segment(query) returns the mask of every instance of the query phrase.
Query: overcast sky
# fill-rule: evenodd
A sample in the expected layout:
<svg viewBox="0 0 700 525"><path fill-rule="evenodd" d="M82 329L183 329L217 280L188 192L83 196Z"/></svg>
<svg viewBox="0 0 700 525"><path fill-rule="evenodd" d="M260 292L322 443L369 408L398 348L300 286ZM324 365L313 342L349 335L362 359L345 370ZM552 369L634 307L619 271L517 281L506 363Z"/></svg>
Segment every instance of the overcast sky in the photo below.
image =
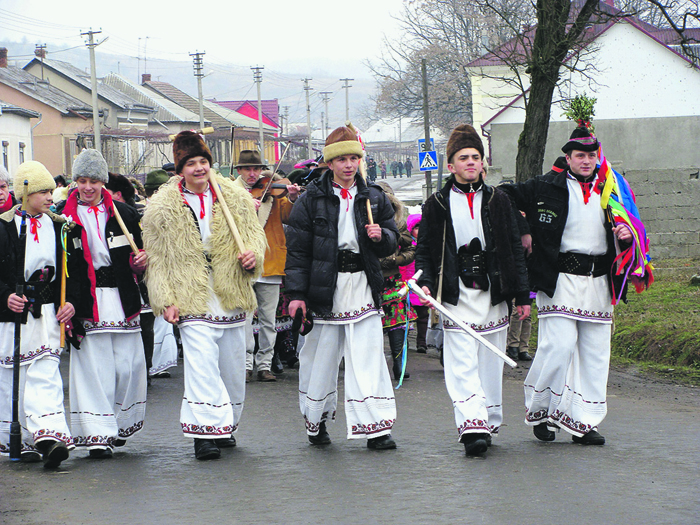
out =
<svg viewBox="0 0 700 525"><path fill-rule="evenodd" d="M391 17L400 14L405 0L356 0L348 4L329 0L305 0L293 2L287 0L180 2L166 2L135 0L81 2L48 0L0 0L0 40L10 47L9 54L20 66L30 60L34 44L47 43L50 58L69 61L82 68L88 67L85 39L79 32L102 30L95 40L109 39L98 47L98 76L114 72L136 80L146 67L153 77L172 83L196 96L190 53L205 51L204 72L211 75L204 80L205 96L223 100L256 97L251 66L263 65L263 98L279 98L281 105L289 105L291 119L305 120L302 77L310 77L316 94L312 102L313 122L320 118L322 104L317 92L332 91L329 113L337 120L344 120L345 99L339 78L356 78L351 93L353 107L367 104L375 83L363 62L379 57L383 36L398 37L397 22ZM207 8L201 10L185 9L184 5ZM25 46L11 46L12 42L24 42ZM100 54L110 54L116 57L101 58Z"/></svg>
<svg viewBox="0 0 700 525"><path fill-rule="evenodd" d="M78 32L90 29L104 31L97 38L110 37L102 47L103 52L170 59L197 51L206 51L209 61L248 67L252 65L262 65L284 72L299 72L297 68L306 66L309 70L323 68L334 69L346 62L360 66L363 59L376 57L384 33L391 34L395 29L395 22L390 15L400 13L404 0L355 0L350 3L321 0L304 0L297 2L282 0L245 1L169 2L126 0L114 2L61 2L54 0L3 0L0 4L0 30L6 39L21 41L24 37L67 46L83 44ZM196 10L178 6L202 7L207 9Z"/></svg>

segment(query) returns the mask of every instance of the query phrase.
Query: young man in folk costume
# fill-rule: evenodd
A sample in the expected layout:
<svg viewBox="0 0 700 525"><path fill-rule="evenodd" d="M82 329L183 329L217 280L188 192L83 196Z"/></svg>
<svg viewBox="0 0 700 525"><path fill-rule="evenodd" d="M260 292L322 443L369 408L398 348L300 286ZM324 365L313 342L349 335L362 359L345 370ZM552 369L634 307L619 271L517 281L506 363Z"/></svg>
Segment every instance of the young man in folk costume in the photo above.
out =
<svg viewBox="0 0 700 525"><path fill-rule="evenodd" d="M324 159L330 168L309 185L295 205L289 220L285 289L292 300L288 308L293 318L299 308L306 314L313 312L315 326L306 337L300 356L299 386L300 408L305 420L308 438L312 445L330 444L326 421L334 418L337 404L337 383L340 360L345 357L345 404L348 439L368 438L367 446L371 449L389 449L397 447L390 434L396 417L395 398L383 351L382 321L380 316L383 281L379 258L392 255L397 247L398 232L393 219L394 211L387 198L379 187L366 181L357 171L364 153L356 134L349 127L339 127L328 136L324 150ZM367 205L369 199L374 223L368 220Z"/></svg>
<svg viewBox="0 0 700 525"><path fill-rule="evenodd" d="M613 313L611 285L625 293L621 277L611 276L617 249L632 241L632 232L623 224L613 226L601 204L602 180L596 180L599 142L584 126L576 128L562 150L566 155L568 169L554 170L546 175L516 184L502 186L520 210L525 212L532 236L532 254L530 260L530 278L535 291L539 322L537 352L525 382L526 424L533 426L534 435L541 441L553 441L556 435L550 428L562 428L573 436L574 442L586 445L604 445L605 439L596 429L607 413L606 388L609 364L611 329Z"/></svg>
<svg viewBox="0 0 700 525"><path fill-rule="evenodd" d="M245 395L245 312L255 310L255 297L251 281L261 274L266 243L263 230L258 222L253 201L248 193L221 176L215 177L225 203L220 202L210 184L211 152L200 135L184 130L175 137L173 149L177 173L152 196L143 219L144 241L149 258L149 266L146 277L151 305L156 315L163 315L166 321L179 326L183 347L185 378L185 389L181 407L181 427L186 437L194 438L195 458L202 460L219 458L221 447L233 447L236 443L232 435L239 423ZM245 251L239 247L224 214L223 205L229 209L241 236Z"/></svg>
<svg viewBox="0 0 700 525"><path fill-rule="evenodd" d="M18 205L0 216L0 453L8 454L12 402L15 318L17 313L22 313L20 357L20 421L22 429L22 461L44 461L45 468L55 468L68 457L73 442L66 420L62 381L59 368L61 351L59 322L69 323L75 311L73 304L78 304L80 288L77 269L71 264L65 306L60 306L61 292L60 288L63 255L61 233L65 220L50 212L54 179L40 162L29 161L20 165L15 176L14 187L18 197L22 198L26 212L26 247L20 246L21 213ZM24 295L20 298L15 292L18 270L23 265ZM25 196L24 184L25 179L28 183Z"/></svg>
<svg viewBox="0 0 700 525"><path fill-rule="evenodd" d="M299 185L287 185L288 196L276 197L269 195L263 200L255 199L258 219L264 229L268 246L265 254L263 272L253 285L257 300L257 315L259 322L259 351L254 355L255 343L252 324L252 314L246 323L246 367L247 381L252 378L254 360L257 370L257 380L265 382L276 381L276 377L272 374L271 369L276 338L276 314L286 259L287 248L283 223L287 222L293 205L299 194ZM242 150L236 167L239 177L233 182L236 186L250 192L262 175L262 170L267 167L263 164L259 153L251 150Z"/></svg>
<svg viewBox="0 0 700 525"><path fill-rule="evenodd" d="M417 282L428 295L437 295L448 310L497 347L505 352L510 300L513 296L521 318L530 315L529 296L526 267L515 215L507 195L483 182L483 143L472 126L462 124L452 132L447 145L448 168L453 175L442 189L427 200L423 209L415 267L424 273ZM443 324L444 332L444 367L447 390L452 399L459 438L469 456L484 454L491 442L491 436L498 433L503 417L501 400L503 361L483 345L446 319Z"/></svg>
<svg viewBox="0 0 700 525"><path fill-rule="evenodd" d="M87 276L88 283L80 291L80 300L76 307L76 319L81 321L87 334L79 347L70 353L70 396L71 426L76 446L88 448L91 459L112 458L113 448L125 445L126 440L143 428L146 400L146 368L139 319L141 304L136 275L143 273L146 265L146 254L141 250L135 256L116 216L117 211L138 248L142 245L138 213L126 204L114 201L104 186L108 180L107 163L97 150L85 149L74 161L72 173L78 188L68 198L62 212L80 226L69 234L67 249L71 255L79 259L80 275Z"/></svg>

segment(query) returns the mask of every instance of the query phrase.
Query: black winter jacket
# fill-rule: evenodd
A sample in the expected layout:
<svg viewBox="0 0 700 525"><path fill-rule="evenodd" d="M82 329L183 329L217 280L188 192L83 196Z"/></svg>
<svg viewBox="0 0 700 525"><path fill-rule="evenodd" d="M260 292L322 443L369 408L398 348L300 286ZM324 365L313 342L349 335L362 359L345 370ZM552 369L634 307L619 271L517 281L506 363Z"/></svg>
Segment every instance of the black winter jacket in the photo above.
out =
<svg viewBox="0 0 700 525"><path fill-rule="evenodd" d="M491 303L495 305L501 302L515 298L517 306L530 304L526 265L514 211L507 196L496 188L484 184L481 216L485 238L486 264L490 285ZM424 271L417 284L429 288L432 295L436 297L443 249L443 235L446 240L444 255L444 269L441 301L456 305L459 299L459 264L449 198L455 179L451 177L441 191L432 195L425 203L418 237L415 269ZM447 228L445 233L445 221L447 221Z"/></svg>
<svg viewBox="0 0 700 525"><path fill-rule="evenodd" d="M287 255L285 273L285 290L292 300L303 300L312 311L321 315L328 315L332 310L334 293L337 281L338 227L340 200L334 193L332 187L333 173L329 169L318 179L309 184L294 206L288 222L287 237ZM364 267L376 307L380 307L383 279L379 259L393 254L397 247L399 233L393 219L394 209L380 187L372 183L367 184L360 176L356 176L357 195L353 203L357 236ZM376 243L369 239L364 227L368 222L366 202L369 197L374 222L382 228L382 240Z"/></svg>
<svg viewBox="0 0 700 525"><path fill-rule="evenodd" d="M141 312L141 301L139 290L131 265L132 251L112 211L112 197L107 191L103 189L103 195L108 217L105 229L109 252L125 317L129 321ZM81 227L69 232L68 245L69 253L77 258L81 274L87 276L88 285L82 288L79 304L75 304L76 310L75 318L95 322L100 321L96 300L96 278L85 230ZM113 201L121 216L137 247L142 250L141 228L139 224L140 216L135 209L122 202ZM80 225L80 220L77 213L77 202L78 192L74 191L69 197L63 209L57 212L69 216Z"/></svg>
<svg viewBox="0 0 700 525"><path fill-rule="evenodd" d="M516 208L525 212L532 237L532 254L528 262L529 273L532 289L536 291L542 291L550 297L554 295L559 274L558 259L563 233L567 222L569 197L567 183L567 171L557 173L552 171L545 175L534 178L521 183L505 184L498 187L510 196ZM616 249L611 224L607 219L605 225L608 250L607 254L611 267L615 257ZM617 291L622 285L622 276L612 278L609 271L608 280L610 287L614 278ZM623 290L622 300L626 300L626 290ZM586 231L582 224L581 235L585 235Z"/></svg>
<svg viewBox="0 0 700 525"><path fill-rule="evenodd" d="M18 231L14 221L8 214L3 214L3 218L0 222L0 322L15 322L15 313L8 308L7 302L10 295L15 292L17 281L17 266L22 263L18 260L20 248ZM77 307L80 300L80 287L82 281L75 258L68 257L68 275L66 289L66 301ZM53 301L57 313L60 306L60 282L62 253L60 236L62 224L54 220L53 224L56 242L56 259L58 268L54 268L55 276L53 283ZM27 235L29 235L29 219L27 219ZM24 323L26 321L26 310Z"/></svg>

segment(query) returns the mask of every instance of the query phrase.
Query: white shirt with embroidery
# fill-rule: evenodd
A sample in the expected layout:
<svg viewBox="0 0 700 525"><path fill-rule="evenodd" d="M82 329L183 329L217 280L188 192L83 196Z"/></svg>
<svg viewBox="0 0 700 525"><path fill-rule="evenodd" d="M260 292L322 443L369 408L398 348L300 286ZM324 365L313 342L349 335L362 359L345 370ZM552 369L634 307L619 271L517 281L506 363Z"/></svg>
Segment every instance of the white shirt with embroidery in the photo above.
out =
<svg viewBox="0 0 700 525"><path fill-rule="evenodd" d="M612 323L613 311L607 276L597 277L564 273L559 273L554 296L550 298L541 291L537 293L536 303L539 317L554 316L564 317L580 321L604 323ZM590 255L604 255L607 251L607 239L604 225L605 215L600 203L600 195L591 189L588 202L584 204L584 194L580 183L570 175L567 175L567 186L569 197L569 210L560 248L560 252L572 252Z"/></svg>
<svg viewBox="0 0 700 525"><path fill-rule="evenodd" d="M316 323L348 324L357 322L373 315L379 315L379 311L374 304L371 291L365 271L356 272L339 272L333 298L332 314L321 317L314 312ZM333 189L334 193L340 200L340 204L338 224L338 249L351 251L360 254L360 249L356 231L354 208L355 201L357 194L357 188L355 184L350 188L346 190L334 184Z"/></svg>
<svg viewBox="0 0 700 525"><path fill-rule="evenodd" d="M493 333L506 329L508 325L508 307L506 303L502 302L495 306L491 305L491 292L465 286L460 277L459 282L459 297L457 306L444 302L445 307L474 330L480 333ZM461 246L468 245L476 237L480 239L483 248L485 248L485 238L481 214L481 208L483 201L483 185L474 195L472 204L473 218L470 208L467 195L459 189L454 187L450 194L450 210L455 236L457 251ZM443 327L447 330L461 330L449 319L443 318Z"/></svg>
<svg viewBox="0 0 700 525"><path fill-rule="evenodd" d="M245 321L246 314L241 309L227 310L223 308L218 297L213 291L213 277L210 271L209 276L209 287L211 291L207 305L207 313L203 315L196 315L180 316L179 325L201 324L223 328L240 324ZM198 222L199 230L205 252L210 252L211 223L213 204L213 193L210 185L202 194L202 200L199 195L185 188L183 182L182 191L184 199L193 211Z"/></svg>
<svg viewBox="0 0 700 525"><path fill-rule="evenodd" d="M104 267L111 266L112 263L108 248L106 234L106 223L108 217L104 200L95 206L79 203L77 207L78 216L86 232L88 243L88 247L92 260L94 270Z"/></svg>

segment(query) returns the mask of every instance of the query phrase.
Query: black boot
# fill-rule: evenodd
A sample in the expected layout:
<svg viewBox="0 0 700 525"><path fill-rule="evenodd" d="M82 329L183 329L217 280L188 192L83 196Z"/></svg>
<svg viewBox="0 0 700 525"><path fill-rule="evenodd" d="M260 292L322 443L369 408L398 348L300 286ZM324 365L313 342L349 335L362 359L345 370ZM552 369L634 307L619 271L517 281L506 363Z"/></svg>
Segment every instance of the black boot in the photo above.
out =
<svg viewBox="0 0 700 525"><path fill-rule="evenodd" d="M392 369L395 381L400 379L403 366L403 359L404 329L396 329L388 332L391 353L393 360L393 364ZM407 379L410 378L410 374L406 371L403 378Z"/></svg>

